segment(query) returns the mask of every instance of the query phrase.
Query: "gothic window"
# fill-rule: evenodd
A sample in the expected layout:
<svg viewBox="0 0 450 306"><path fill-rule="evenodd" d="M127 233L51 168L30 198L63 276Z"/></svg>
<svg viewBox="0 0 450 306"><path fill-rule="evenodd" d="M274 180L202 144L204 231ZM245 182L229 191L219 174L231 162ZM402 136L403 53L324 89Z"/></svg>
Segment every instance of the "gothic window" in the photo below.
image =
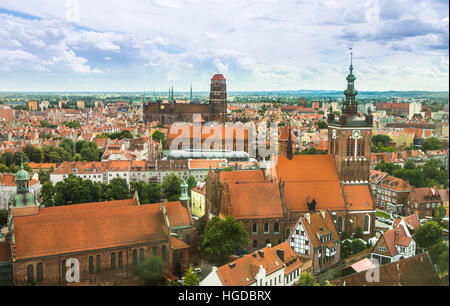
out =
<svg viewBox="0 0 450 306"><path fill-rule="evenodd" d="M156 246L154 248L153 246L152 253L153 251L152 255L154 256L157 256L157 250Z"/></svg>
<svg viewBox="0 0 450 306"><path fill-rule="evenodd" d="M115 270L116 268L116 255L113 251L111 254L111 270Z"/></svg>
<svg viewBox="0 0 450 306"><path fill-rule="evenodd" d="M279 233L279 223L277 222L275 222L274 227L274 233L277 234Z"/></svg>
<svg viewBox="0 0 450 306"><path fill-rule="evenodd" d="M368 216L367 214L364 218L364 232L369 232L370 220L369 214Z"/></svg>
<svg viewBox="0 0 450 306"><path fill-rule="evenodd" d="M347 138L347 156L354 156L355 142L355 140L350 137L352 136L349 136L348 140Z"/></svg>
<svg viewBox="0 0 450 306"><path fill-rule="evenodd" d="M254 240L253 243L253 249L255 249L256 251L257 247L257 240Z"/></svg>
<svg viewBox="0 0 450 306"><path fill-rule="evenodd" d="M62 263L61 269L62 273L62 277L64 278L66 274L67 270L66 265L66 260L63 260Z"/></svg>
<svg viewBox="0 0 450 306"><path fill-rule="evenodd" d="M266 223L264 225L264 234L268 234L269 232L269 225L270 224Z"/></svg>
<svg viewBox="0 0 450 306"><path fill-rule="evenodd" d="M121 269L122 269L123 265L123 253L120 251L118 254L118 268Z"/></svg>
<svg viewBox="0 0 450 306"><path fill-rule="evenodd" d="M343 218L341 217L339 217L337 221L337 229L340 234L343 230Z"/></svg>
<svg viewBox="0 0 450 306"><path fill-rule="evenodd" d="M94 269L93 256L89 256L89 273L93 273L95 271L93 271Z"/></svg>
<svg viewBox="0 0 450 306"><path fill-rule="evenodd" d="M253 234L257 234L257 225L258 224L254 223L252 225L252 232Z"/></svg>
<svg viewBox="0 0 450 306"><path fill-rule="evenodd" d="M33 282L34 279L33 274L33 265L28 265L27 268L27 281L29 282Z"/></svg>
<svg viewBox="0 0 450 306"><path fill-rule="evenodd" d="M97 255L96 260L97 273L98 271L99 273L101 269L100 260L100 255Z"/></svg>
<svg viewBox="0 0 450 306"><path fill-rule="evenodd" d="M359 139L358 142L358 156L364 156L365 151L364 150L365 146L364 145L364 141L363 139Z"/></svg>
<svg viewBox="0 0 450 306"><path fill-rule="evenodd" d="M43 280L43 267L42 263L38 263L37 266L37 281L39 282Z"/></svg>
<svg viewBox="0 0 450 306"><path fill-rule="evenodd" d="M135 268L137 266L138 260L137 250L135 249L133 251L132 260L132 264Z"/></svg>
<svg viewBox="0 0 450 306"><path fill-rule="evenodd" d="M144 250L142 247L139 252L140 252L139 255L139 261L142 262L144 261Z"/></svg>
<svg viewBox="0 0 450 306"><path fill-rule="evenodd" d="M162 247L162 251L161 255L164 260L166 256L166 247L164 244Z"/></svg>

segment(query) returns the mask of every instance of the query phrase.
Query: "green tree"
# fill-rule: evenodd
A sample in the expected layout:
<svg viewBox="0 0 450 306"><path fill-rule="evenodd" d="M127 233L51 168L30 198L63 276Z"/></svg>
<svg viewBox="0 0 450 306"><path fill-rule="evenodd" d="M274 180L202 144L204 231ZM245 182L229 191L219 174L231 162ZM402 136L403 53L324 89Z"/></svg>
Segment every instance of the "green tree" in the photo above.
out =
<svg viewBox="0 0 450 306"><path fill-rule="evenodd" d="M315 147L309 147L311 148L307 148L298 153L298 154L302 155L306 155L319 154L319 153Z"/></svg>
<svg viewBox="0 0 450 306"><path fill-rule="evenodd" d="M361 228L362 227L357 226L359 227L356 227L356 229L353 235L353 236L356 240L356 238L362 239L363 237L363 232Z"/></svg>
<svg viewBox="0 0 450 306"><path fill-rule="evenodd" d="M59 147L63 148L65 151L71 155L73 154L75 144L74 143L71 139L67 138L65 138L60 142Z"/></svg>
<svg viewBox="0 0 450 306"><path fill-rule="evenodd" d="M83 147L86 142L85 140L78 140L75 144L75 149L76 153L81 153L81 151Z"/></svg>
<svg viewBox="0 0 450 306"><path fill-rule="evenodd" d="M28 144L24 147L23 152L28 158L28 160L36 163L40 163L43 161L44 157L42 150L39 148L37 148L30 144Z"/></svg>
<svg viewBox="0 0 450 306"><path fill-rule="evenodd" d="M188 188L189 192L189 196L191 196L191 190L197 186L197 182L194 176L189 176L188 180L187 181Z"/></svg>
<svg viewBox="0 0 450 306"><path fill-rule="evenodd" d="M47 181L49 182L44 182L40 190L40 195L41 203L45 206L47 207L54 206L54 201L53 199L55 195L55 191L56 191L52 183L53 182Z"/></svg>
<svg viewBox="0 0 450 306"><path fill-rule="evenodd" d="M356 254L362 252L365 248L366 250L366 244L362 241L359 239L354 239L351 244L351 248L352 254Z"/></svg>
<svg viewBox="0 0 450 306"><path fill-rule="evenodd" d="M144 283L144 285L148 286L152 286L159 285L162 279L164 266L164 262L159 256L153 256L138 264L136 268L136 272L139 277Z"/></svg>
<svg viewBox="0 0 450 306"><path fill-rule="evenodd" d="M147 204L160 202L161 196L161 185L155 183L133 182L131 184L131 192L133 195L135 191L137 191L141 204Z"/></svg>
<svg viewBox="0 0 450 306"><path fill-rule="evenodd" d="M387 142L391 142L392 140L390 136L381 134L377 134L379 135L374 135L372 138L372 143L375 144L379 145L381 142L381 145L385 146Z"/></svg>
<svg viewBox="0 0 450 306"><path fill-rule="evenodd" d="M188 286L198 286L199 282L198 276L197 275L194 271L192 267L193 266L190 266L184 275L183 281L183 285Z"/></svg>
<svg viewBox="0 0 450 306"><path fill-rule="evenodd" d="M443 233L442 229L437 222L433 221L430 221L420 226L416 233L415 237L416 243L417 241L418 246L423 248L428 249L432 246L442 241L443 237Z"/></svg>
<svg viewBox="0 0 450 306"><path fill-rule="evenodd" d="M14 163L16 166L20 166L22 161L25 162L29 162L28 156L22 152L16 151L13 156L14 156Z"/></svg>
<svg viewBox="0 0 450 306"><path fill-rule="evenodd" d="M1 209L0 212L0 229L5 225L7 224L8 218L8 211L3 209Z"/></svg>
<svg viewBox="0 0 450 306"><path fill-rule="evenodd" d="M166 197L170 198L171 196L175 196L175 195L179 197L181 193L181 187L182 181L179 177L172 173L165 177L162 183L162 188L164 193Z"/></svg>
<svg viewBox="0 0 450 306"><path fill-rule="evenodd" d="M4 173L9 172L9 168L5 165L6 164L0 163L0 173Z"/></svg>
<svg viewBox="0 0 450 306"><path fill-rule="evenodd" d="M159 131L154 131L152 135L153 140L159 142L157 143L161 142L163 145L164 148L165 144L165 138L164 133L163 133Z"/></svg>
<svg viewBox="0 0 450 306"><path fill-rule="evenodd" d="M107 194L107 198L109 201L114 200L119 200L126 199L130 198L130 192L128 188L127 182L125 179L121 178L113 178L108 185Z"/></svg>
<svg viewBox="0 0 450 306"><path fill-rule="evenodd" d="M411 159L407 159L404 164L403 167L405 169L407 169L411 170L416 169L416 165L414 161Z"/></svg>
<svg viewBox="0 0 450 306"><path fill-rule="evenodd" d="M200 238L200 247L203 252L213 256L219 260L219 263L224 263L227 259L229 255L236 253L241 249L245 247L249 244L248 234L241 223L231 216L228 216L223 220L218 217L213 217L207 226L204 233Z"/></svg>
<svg viewBox="0 0 450 306"><path fill-rule="evenodd" d="M328 127L329 126L325 123L327 122L321 121L319 121L318 124L317 123L319 129L327 129Z"/></svg>
<svg viewBox="0 0 450 306"><path fill-rule="evenodd" d="M401 166L393 164L394 163L386 163L383 160L374 167L375 170L383 171L381 172L386 172L392 175L394 170L399 169L401 169Z"/></svg>
<svg viewBox="0 0 450 306"><path fill-rule="evenodd" d="M314 277L309 273L301 273L300 278L295 284L295 286L314 286L316 282L315 281Z"/></svg>
<svg viewBox="0 0 450 306"><path fill-rule="evenodd" d="M12 164L14 163L14 155L10 152L4 152L1 157L0 160L1 163L6 165L8 167Z"/></svg>
<svg viewBox="0 0 450 306"><path fill-rule="evenodd" d="M442 145L437 137L428 137L423 140L422 146L422 150L426 151L429 150L438 150L442 149L443 146Z"/></svg>

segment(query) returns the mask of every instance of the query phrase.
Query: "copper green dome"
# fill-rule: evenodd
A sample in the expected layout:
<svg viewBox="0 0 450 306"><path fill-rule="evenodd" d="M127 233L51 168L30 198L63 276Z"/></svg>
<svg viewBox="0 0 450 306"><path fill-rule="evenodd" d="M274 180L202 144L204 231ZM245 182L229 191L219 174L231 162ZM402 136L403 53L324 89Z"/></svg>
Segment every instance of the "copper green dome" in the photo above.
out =
<svg viewBox="0 0 450 306"><path fill-rule="evenodd" d="M21 194L17 194L14 198L14 203L16 207L23 206L24 206L24 196Z"/></svg>
<svg viewBox="0 0 450 306"><path fill-rule="evenodd" d="M33 194L31 193L26 193L25 196L25 206L31 206L35 204L35 199Z"/></svg>
<svg viewBox="0 0 450 306"><path fill-rule="evenodd" d="M27 171L23 169L23 166L16 174L16 181L27 181L29 180L28 173Z"/></svg>

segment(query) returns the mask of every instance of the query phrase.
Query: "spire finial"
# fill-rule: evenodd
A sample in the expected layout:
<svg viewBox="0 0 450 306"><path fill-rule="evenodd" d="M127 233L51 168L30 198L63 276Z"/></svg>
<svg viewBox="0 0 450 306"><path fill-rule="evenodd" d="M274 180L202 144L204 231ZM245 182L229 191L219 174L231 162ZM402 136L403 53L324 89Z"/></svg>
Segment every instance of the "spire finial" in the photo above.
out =
<svg viewBox="0 0 450 306"><path fill-rule="evenodd" d="M349 49L351 52L350 53L351 57L350 72L351 74L353 69L352 63L353 49L352 44L349 48Z"/></svg>

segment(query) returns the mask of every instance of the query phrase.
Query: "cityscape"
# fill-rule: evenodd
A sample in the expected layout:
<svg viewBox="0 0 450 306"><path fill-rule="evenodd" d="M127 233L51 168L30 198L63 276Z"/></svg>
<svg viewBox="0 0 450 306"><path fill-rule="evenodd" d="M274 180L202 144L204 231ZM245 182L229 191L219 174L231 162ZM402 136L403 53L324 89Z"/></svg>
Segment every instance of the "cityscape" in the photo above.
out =
<svg viewBox="0 0 450 306"><path fill-rule="evenodd" d="M43 7L6 0L0 2L0 92L0 287L17 286L161 286L175 290L178 301L211 302L215 297L207 287L256 286L261 288L224 294L223 300L269 301L273 287L337 286L448 286L449 178L448 1L285 1L243 1L163 0L108 3L77 0L47 1ZM119 25L110 20L121 16L125 22ZM189 19L185 26L178 19Z"/></svg>

